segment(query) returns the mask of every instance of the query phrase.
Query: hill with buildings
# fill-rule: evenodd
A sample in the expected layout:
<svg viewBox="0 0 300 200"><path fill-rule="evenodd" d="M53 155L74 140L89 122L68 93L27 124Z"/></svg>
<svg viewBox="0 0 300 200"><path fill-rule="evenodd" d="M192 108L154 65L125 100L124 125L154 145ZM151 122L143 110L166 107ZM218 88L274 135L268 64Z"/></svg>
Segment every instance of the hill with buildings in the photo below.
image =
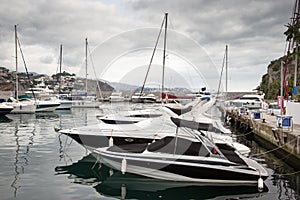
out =
<svg viewBox="0 0 300 200"><path fill-rule="evenodd" d="M54 74L50 76L43 74L38 74L34 72L26 73L22 72L18 73L19 91L24 91L28 90L28 88L32 87L43 86L47 86L52 89L57 93L68 93L66 94L75 93L80 93L85 92L86 84L85 79L77 77L74 73L72 74L65 72ZM8 69L4 67L0 67L0 91L14 91L15 89L16 72ZM88 79L87 83L88 87L88 93L98 94L97 89L98 91L98 85L103 93L114 91L113 90L114 88L105 82L93 80Z"/></svg>

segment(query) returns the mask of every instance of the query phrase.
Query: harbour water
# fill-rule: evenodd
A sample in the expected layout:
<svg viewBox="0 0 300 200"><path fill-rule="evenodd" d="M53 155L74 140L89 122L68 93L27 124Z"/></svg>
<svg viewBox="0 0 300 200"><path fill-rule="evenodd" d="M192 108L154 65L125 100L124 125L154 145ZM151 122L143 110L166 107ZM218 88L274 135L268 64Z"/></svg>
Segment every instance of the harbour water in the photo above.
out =
<svg viewBox="0 0 300 200"><path fill-rule="evenodd" d="M0 195L0 199L7 200L20 199L24 200L43 199L110 199L300 199L300 173L294 170L279 159L273 156L271 152L267 152L250 139L240 135L238 139L249 146L256 159L266 167L270 175L265 182L264 192L259 193L256 186L233 187L215 186L205 186L156 180L127 173L123 176L120 172L110 169L104 165L95 164L96 160L88 151L71 139L63 135L59 135L54 129L55 127L68 128L93 124L97 123L96 115L101 113L101 109L74 109L67 111L22 115L9 115L0 118ZM109 103L102 105L109 108Z"/></svg>

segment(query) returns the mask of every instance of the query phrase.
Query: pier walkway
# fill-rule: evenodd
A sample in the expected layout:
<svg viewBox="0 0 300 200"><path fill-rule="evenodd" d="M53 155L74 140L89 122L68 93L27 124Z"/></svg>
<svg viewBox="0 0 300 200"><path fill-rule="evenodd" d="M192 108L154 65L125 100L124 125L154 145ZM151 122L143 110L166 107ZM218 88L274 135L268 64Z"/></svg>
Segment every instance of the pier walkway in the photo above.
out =
<svg viewBox="0 0 300 200"><path fill-rule="evenodd" d="M254 138L257 142L261 144L267 149L271 151L278 157L296 169L300 170L300 125L296 124L293 124L293 120L291 119L289 124L282 124L285 126L280 125L281 119L278 124L278 117L274 115L268 114L265 112L259 112L260 117L255 117L254 114L255 111L249 111L241 113L239 109L235 108L227 108L226 113L230 118L231 126L236 129L243 133L254 132Z"/></svg>

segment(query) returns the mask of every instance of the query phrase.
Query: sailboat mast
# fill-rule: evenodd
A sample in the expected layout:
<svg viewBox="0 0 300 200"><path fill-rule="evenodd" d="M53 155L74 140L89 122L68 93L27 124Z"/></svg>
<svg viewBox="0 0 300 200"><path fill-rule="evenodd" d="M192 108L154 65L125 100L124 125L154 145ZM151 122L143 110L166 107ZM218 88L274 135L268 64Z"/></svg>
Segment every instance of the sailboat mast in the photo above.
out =
<svg viewBox="0 0 300 200"><path fill-rule="evenodd" d="M60 63L59 78L59 95L61 92L61 75L62 61L62 43L60 46Z"/></svg>
<svg viewBox="0 0 300 200"><path fill-rule="evenodd" d="M85 41L86 45L85 46L85 73L86 71L85 78L85 82L86 80L85 84L86 88L85 89L85 95L87 96L88 89L87 86L87 74L88 76L87 69L87 53L88 49L87 51L88 41L86 37Z"/></svg>
<svg viewBox="0 0 300 200"><path fill-rule="evenodd" d="M17 50L17 25L14 25L15 35L15 60L16 72L16 76L15 79L16 77L15 85L16 83L15 88L15 94L17 101L18 99L18 65Z"/></svg>
<svg viewBox="0 0 300 200"><path fill-rule="evenodd" d="M164 42L163 57L163 62L162 77L162 95L164 91L164 82L165 66L166 50L166 45L167 29L168 13L165 13L165 27ZM162 100L163 102L163 99Z"/></svg>
<svg viewBox="0 0 300 200"><path fill-rule="evenodd" d="M227 95L228 89L228 45L226 45L225 53L226 59L225 58L226 62L226 76L225 74L226 78L225 76L226 81L225 84L225 90Z"/></svg>

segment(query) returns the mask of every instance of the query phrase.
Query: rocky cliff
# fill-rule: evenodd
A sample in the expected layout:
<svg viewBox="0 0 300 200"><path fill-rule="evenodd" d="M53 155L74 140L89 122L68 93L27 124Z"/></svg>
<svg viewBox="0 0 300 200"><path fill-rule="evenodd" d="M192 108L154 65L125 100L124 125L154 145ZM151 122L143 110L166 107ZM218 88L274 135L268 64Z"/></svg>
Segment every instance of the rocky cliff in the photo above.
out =
<svg viewBox="0 0 300 200"><path fill-rule="evenodd" d="M263 75L262 80L260 84L257 89L258 89L262 90L265 94L265 99L276 99L280 94L280 90L281 74L280 76L281 61L285 61L285 56L278 59L271 61L271 62L268 66L267 74ZM295 56L291 55L288 61L288 63L286 75L286 80L288 84L288 91L291 96L292 92L293 84L294 80L295 62ZM297 84L298 86L300 82L300 76L299 65L298 63ZM299 59L298 62L299 64Z"/></svg>

